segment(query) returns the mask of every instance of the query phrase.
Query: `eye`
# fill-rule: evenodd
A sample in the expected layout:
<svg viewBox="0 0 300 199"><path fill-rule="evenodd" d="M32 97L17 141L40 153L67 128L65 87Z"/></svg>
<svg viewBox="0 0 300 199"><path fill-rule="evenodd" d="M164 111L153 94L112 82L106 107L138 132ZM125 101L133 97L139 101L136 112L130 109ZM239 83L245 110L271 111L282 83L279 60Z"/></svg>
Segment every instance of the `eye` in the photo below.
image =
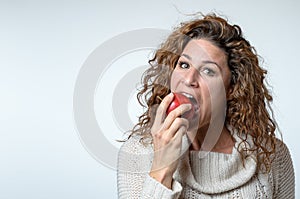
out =
<svg viewBox="0 0 300 199"><path fill-rule="evenodd" d="M216 73L213 69L205 67L206 68L203 68L202 72L207 75L210 76L214 76Z"/></svg>
<svg viewBox="0 0 300 199"><path fill-rule="evenodd" d="M179 61L178 64L180 68L186 69L190 68L190 66L187 62Z"/></svg>

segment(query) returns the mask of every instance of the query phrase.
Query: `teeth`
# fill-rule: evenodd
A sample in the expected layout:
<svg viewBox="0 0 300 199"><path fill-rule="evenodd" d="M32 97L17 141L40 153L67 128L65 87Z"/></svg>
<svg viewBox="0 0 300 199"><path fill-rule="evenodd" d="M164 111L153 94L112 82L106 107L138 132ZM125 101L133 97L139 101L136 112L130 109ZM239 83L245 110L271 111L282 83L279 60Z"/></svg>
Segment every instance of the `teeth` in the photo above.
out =
<svg viewBox="0 0 300 199"><path fill-rule="evenodd" d="M192 103L195 107L197 109L198 108L198 104L195 98L190 94L186 93L181 93L184 95L189 98Z"/></svg>
<svg viewBox="0 0 300 199"><path fill-rule="evenodd" d="M187 93L181 93L184 95L189 98L195 98L193 96Z"/></svg>

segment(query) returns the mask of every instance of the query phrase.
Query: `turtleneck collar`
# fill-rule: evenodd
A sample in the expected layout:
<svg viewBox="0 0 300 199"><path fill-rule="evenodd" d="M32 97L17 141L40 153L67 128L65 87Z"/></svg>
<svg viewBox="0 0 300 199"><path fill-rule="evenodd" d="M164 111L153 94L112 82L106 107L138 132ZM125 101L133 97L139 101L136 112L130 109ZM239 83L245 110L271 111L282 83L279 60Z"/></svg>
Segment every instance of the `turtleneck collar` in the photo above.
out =
<svg viewBox="0 0 300 199"><path fill-rule="evenodd" d="M255 175L257 166L254 154L249 156L244 160L244 166L237 148L242 147L242 145L239 146L241 139L237 136L235 132L231 132L236 141L231 154L227 154L214 152L194 151L186 151L181 160L179 164L178 168L174 174L174 178L180 182L189 186L194 189L207 194L213 194L225 192L236 188L246 183Z"/></svg>

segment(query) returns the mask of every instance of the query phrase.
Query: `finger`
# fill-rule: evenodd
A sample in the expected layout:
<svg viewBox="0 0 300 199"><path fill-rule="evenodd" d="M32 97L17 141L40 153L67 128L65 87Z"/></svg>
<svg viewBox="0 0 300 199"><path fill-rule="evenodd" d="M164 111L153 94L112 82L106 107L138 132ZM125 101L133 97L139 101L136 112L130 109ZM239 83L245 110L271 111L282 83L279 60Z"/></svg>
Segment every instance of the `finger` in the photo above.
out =
<svg viewBox="0 0 300 199"><path fill-rule="evenodd" d="M182 139L183 135L187 133L187 128L185 126L181 126L176 133L173 138L173 141L175 145L180 146L181 146Z"/></svg>
<svg viewBox="0 0 300 199"><path fill-rule="evenodd" d="M190 105L192 104L182 104L175 109L169 113L164 122L163 130L164 129L169 129L172 124L176 118L178 118L186 112L190 110L192 106Z"/></svg>
<svg viewBox="0 0 300 199"><path fill-rule="evenodd" d="M172 139L172 137L174 137L178 132L180 128L185 127L187 130L189 126L189 123L187 119L183 118L176 118L168 130L165 136L167 136L167 139Z"/></svg>
<svg viewBox="0 0 300 199"><path fill-rule="evenodd" d="M153 115L155 116L154 125L157 124L155 125L159 124L160 125L163 121L166 115L166 111L169 105L172 101L174 97L174 94L173 93L169 93L161 102L157 109L155 114Z"/></svg>

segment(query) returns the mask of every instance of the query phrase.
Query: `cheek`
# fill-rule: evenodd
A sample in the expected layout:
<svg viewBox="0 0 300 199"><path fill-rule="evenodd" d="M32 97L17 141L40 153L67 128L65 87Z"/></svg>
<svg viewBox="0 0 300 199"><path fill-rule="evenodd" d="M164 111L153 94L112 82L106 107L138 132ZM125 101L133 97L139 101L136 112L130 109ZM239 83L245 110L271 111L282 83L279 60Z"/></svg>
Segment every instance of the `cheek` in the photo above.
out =
<svg viewBox="0 0 300 199"><path fill-rule="evenodd" d="M205 86L206 87L202 89L203 93L203 95L202 93L206 105L208 109L212 112L216 113L223 110L226 106L226 89L222 78L218 78L211 81L206 82Z"/></svg>
<svg viewBox="0 0 300 199"><path fill-rule="evenodd" d="M225 86L223 81L222 78L217 78L219 79L213 79L215 80L208 83L207 84L207 90L208 96L205 97L209 99L206 99L211 103L209 103L213 111L217 110L222 109L225 107L226 107L226 86Z"/></svg>
<svg viewBox="0 0 300 199"><path fill-rule="evenodd" d="M225 92L226 94L226 86L222 80L223 79L219 79L216 81L212 83L214 84L210 84L209 87L210 92L213 98L217 98L224 95Z"/></svg>
<svg viewBox="0 0 300 199"><path fill-rule="evenodd" d="M231 71L229 69L228 67L228 69L225 74L224 74L222 78L223 78L223 82L226 90L226 93L229 93L231 88L230 85L231 87Z"/></svg>

